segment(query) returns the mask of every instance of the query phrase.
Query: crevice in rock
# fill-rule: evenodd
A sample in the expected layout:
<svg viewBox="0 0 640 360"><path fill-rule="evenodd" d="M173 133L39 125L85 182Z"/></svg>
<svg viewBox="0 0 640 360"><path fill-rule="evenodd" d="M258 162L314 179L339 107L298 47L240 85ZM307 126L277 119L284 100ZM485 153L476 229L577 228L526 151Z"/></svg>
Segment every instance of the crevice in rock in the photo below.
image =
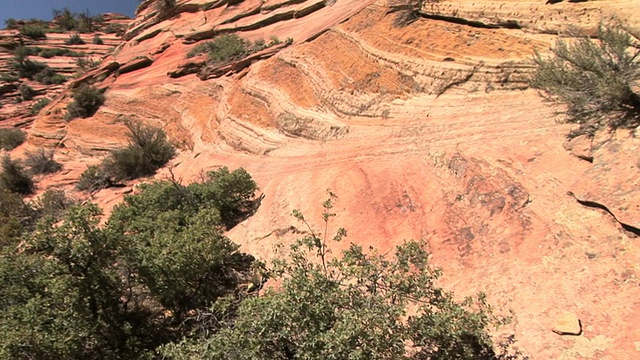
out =
<svg viewBox="0 0 640 360"><path fill-rule="evenodd" d="M507 29L519 29L523 28L514 20L507 20L492 24L487 24L480 21L469 20L462 18L451 16L438 15L419 12L418 11L417 16L428 19L442 21L479 28L490 29L506 28Z"/></svg>
<svg viewBox="0 0 640 360"><path fill-rule="evenodd" d="M569 191L567 194L575 198L578 203L582 205L587 207L600 209L605 211L613 217L615 221L619 223L623 229L636 235L636 236L640 236L640 228L635 227L631 225L621 222L612 211L611 211L604 205L594 201L582 200L577 197L573 192Z"/></svg>

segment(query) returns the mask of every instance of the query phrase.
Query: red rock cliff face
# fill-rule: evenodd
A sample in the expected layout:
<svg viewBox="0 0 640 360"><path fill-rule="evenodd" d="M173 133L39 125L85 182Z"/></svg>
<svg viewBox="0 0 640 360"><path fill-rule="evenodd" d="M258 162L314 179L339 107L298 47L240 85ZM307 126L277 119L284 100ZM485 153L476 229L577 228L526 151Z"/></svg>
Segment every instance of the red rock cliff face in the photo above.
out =
<svg viewBox="0 0 640 360"><path fill-rule="evenodd" d="M202 1L179 1L175 12L160 19L152 1L143 2L123 41L85 80L102 79L98 84L107 87L107 101L94 117L65 122L61 116L69 98L65 92L34 122L27 146L56 146L67 171L44 181L56 186L71 186L88 162L127 142L119 118L129 116L162 126L183 149L171 167L174 176L186 182L217 166L244 167L253 175L265 196L258 213L229 232L230 237L248 251L268 260L274 256L273 245L296 237L286 230L300 225L289 215L296 208L318 222L327 187L339 195L335 226L348 228L351 242L388 249L406 239L423 239L428 242L434 263L444 268L444 285L461 295L484 291L499 312L514 311L513 322L502 331L515 331L521 348L533 359L634 359L640 355L640 299L638 235L640 227L637 138L622 132L611 138L598 138L583 151L579 143L563 144L570 127L556 123L552 109L527 84L533 50L545 51L571 24L590 34L601 20L615 16L638 30L638 1L599 1L547 4L541 1L456 1L425 2L418 17L406 24L398 24L397 2L353 0L319 1ZM224 33L235 33L249 40L278 38L284 42L231 63L207 65L203 57L185 57L198 43ZM567 337L551 332L556 318L567 310L582 320L582 336ZM107 209L121 198L123 191L105 190L94 196ZM573 156L591 150L592 163Z"/></svg>

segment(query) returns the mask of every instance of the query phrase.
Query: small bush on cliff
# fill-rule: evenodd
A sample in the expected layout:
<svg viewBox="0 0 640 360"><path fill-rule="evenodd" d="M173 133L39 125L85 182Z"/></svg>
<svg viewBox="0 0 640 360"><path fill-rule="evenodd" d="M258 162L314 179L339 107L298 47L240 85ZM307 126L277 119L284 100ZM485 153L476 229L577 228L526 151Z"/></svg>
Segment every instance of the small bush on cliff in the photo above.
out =
<svg viewBox="0 0 640 360"><path fill-rule="evenodd" d="M12 150L20 145L25 141L26 137L26 133L20 129L14 128L0 128L0 148L8 151Z"/></svg>
<svg viewBox="0 0 640 360"><path fill-rule="evenodd" d="M45 30L41 26L35 25L24 25L19 30L20 34L26 37L36 40L46 39L46 35Z"/></svg>
<svg viewBox="0 0 640 360"><path fill-rule="evenodd" d="M640 49L633 45L633 37L619 26L610 26L600 25L597 41L583 37L574 42L558 41L552 51L552 57L544 57L539 53L535 54L534 59L537 69L531 80L531 86L541 90L541 95L548 100L565 105L566 122L579 124L579 129L568 136L584 134L592 135L598 130L605 128L612 130L617 128L634 127L640 125Z"/></svg>
<svg viewBox="0 0 640 360"><path fill-rule="evenodd" d="M28 85L24 84L21 84L18 89L21 95L21 97L23 101L28 101L33 99L36 94L35 90Z"/></svg>
<svg viewBox="0 0 640 360"><path fill-rule="evenodd" d="M106 173L115 181L128 180L146 176L152 175L160 168L175 156L175 149L172 144L168 141L165 133L162 129L143 125L137 122L127 121L126 125L129 131L130 144L125 148L113 152L105 161L103 167Z"/></svg>
<svg viewBox="0 0 640 360"><path fill-rule="evenodd" d="M155 3L156 10L158 13L158 17L161 19L166 19L174 15L175 13L176 4L176 0L156 0L156 5Z"/></svg>
<svg viewBox="0 0 640 360"><path fill-rule="evenodd" d="M48 105L51 101L51 100L47 98L43 98L39 100L31 107L30 111L31 115L38 115L43 108Z"/></svg>
<svg viewBox="0 0 640 360"><path fill-rule="evenodd" d="M24 161L25 165L29 169L31 174L49 174L54 173L58 171L62 168L60 164L53 159L53 152L41 148L33 152L27 152L26 157Z"/></svg>
<svg viewBox="0 0 640 360"><path fill-rule="evenodd" d="M33 193L34 189L34 183L30 176L25 172L23 168L17 160L13 160L6 154L0 161L0 167L2 171L0 174L0 186L12 192L25 195Z"/></svg>
<svg viewBox="0 0 640 360"><path fill-rule="evenodd" d="M72 34L66 41L65 39L65 44L70 45L84 45L85 43L85 41L81 38L79 34Z"/></svg>
<svg viewBox="0 0 640 360"><path fill-rule="evenodd" d="M97 45L104 45L104 43L103 41L98 34L95 34L95 35L92 40L92 44Z"/></svg>
<svg viewBox="0 0 640 360"><path fill-rule="evenodd" d="M250 42L235 34L228 34L226 35L222 35L209 42L198 44L193 50L189 52L187 56L190 57L203 53L207 53L209 55L209 59L214 63L220 63L239 58L246 55L251 44Z"/></svg>
<svg viewBox="0 0 640 360"><path fill-rule="evenodd" d="M83 84L73 92L73 100L67 107L67 121L76 118L86 118L94 115L95 113L104 102L105 98L101 91L92 85Z"/></svg>
<svg viewBox="0 0 640 360"><path fill-rule="evenodd" d="M91 165L93 166L88 166L86 170L82 173L76 187L79 190L87 192L93 192L101 189L106 188L112 185L112 183L108 176L100 166L96 165Z"/></svg>

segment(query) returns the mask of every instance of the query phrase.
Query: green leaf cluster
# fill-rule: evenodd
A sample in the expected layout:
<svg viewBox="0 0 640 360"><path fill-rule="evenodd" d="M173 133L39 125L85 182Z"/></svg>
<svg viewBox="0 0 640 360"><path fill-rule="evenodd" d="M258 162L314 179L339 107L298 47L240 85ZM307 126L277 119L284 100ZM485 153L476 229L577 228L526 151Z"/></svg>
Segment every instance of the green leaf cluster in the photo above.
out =
<svg viewBox="0 0 640 360"><path fill-rule="evenodd" d="M210 174L208 180L201 184L185 186L172 182L157 182L141 186L139 194L128 196L123 203L114 209L106 224L100 226L102 212L94 204L73 205L60 193L47 193L31 207L12 193L0 193L0 288L0 359L152 359L157 347L171 341L177 341L193 331L190 316L211 306L221 297L234 294L239 284L245 280L253 265L253 257L239 251L238 246L224 236L222 219L228 216L216 204L234 204L241 208L250 206L256 187L234 189L228 178L247 176L247 183L253 182L243 170L230 171L223 169Z"/></svg>
<svg viewBox="0 0 640 360"><path fill-rule="evenodd" d="M569 136L573 136L582 134L593 135L597 130L636 127L640 124L640 62L640 50L634 45L632 36L619 25L606 26L602 24L599 29L597 41L582 36L572 43L560 39L552 50L552 57L544 57L537 52L534 57L536 71L531 80L531 86L541 90L542 95L550 101L562 104L567 108L561 112L566 115L566 122L580 125L579 129Z"/></svg>

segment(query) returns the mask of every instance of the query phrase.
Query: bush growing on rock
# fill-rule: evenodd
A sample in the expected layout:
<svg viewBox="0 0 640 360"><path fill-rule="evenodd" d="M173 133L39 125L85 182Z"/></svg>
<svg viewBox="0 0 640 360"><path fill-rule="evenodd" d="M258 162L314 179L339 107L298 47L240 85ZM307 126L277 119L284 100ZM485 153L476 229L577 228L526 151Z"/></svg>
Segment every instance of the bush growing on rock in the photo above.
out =
<svg viewBox="0 0 640 360"><path fill-rule="evenodd" d="M66 41L65 39L65 44L70 45L84 45L85 43L85 41L81 38L79 34L72 34Z"/></svg>
<svg viewBox="0 0 640 360"><path fill-rule="evenodd" d="M33 152L27 152L26 157L24 161L25 166L29 169L31 174L49 174L54 173L61 170L62 166L57 162L53 159L53 152L41 148Z"/></svg>
<svg viewBox="0 0 640 360"><path fill-rule="evenodd" d="M39 100L31 107L30 111L31 115L35 115L39 114L42 109L48 105L51 101L51 100L47 98L43 98Z"/></svg>
<svg viewBox="0 0 640 360"><path fill-rule="evenodd" d="M175 156L175 148L167 139L165 132L159 128L149 126L145 126L137 122L129 121L125 123L129 131L130 142L128 146L122 149L114 151L105 161L103 167L114 181L129 180L141 177L153 175L158 169L162 167Z"/></svg>
<svg viewBox="0 0 640 360"><path fill-rule="evenodd" d="M35 90L28 85L24 84L21 84L18 90L20 91L21 97L23 101L28 101L33 99L36 94Z"/></svg>
<svg viewBox="0 0 640 360"><path fill-rule="evenodd" d="M189 58L202 53L207 53L210 60L214 63L221 63L242 57L246 55L251 44L250 42L235 34L229 34L223 35L217 37L212 41L199 44L191 51L187 54Z"/></svg>
<svg viewBox="0 0 640 360"><path fill-rule="evenodd" d="M24 195L32 194L34 190L34 184L32 178L25 172L23 168L17 160L13 160L6 154L0 161L0 167L2 171L0 174L0 186L12 192Z"/></svg>
<svg viewBox="0 0 640 360"><path fill-rule="evenodd" d="M104 45L104 43L103 41L97 33L93 38L92 40L92 44L99 45Z"/></svg>
<svg viewBox="0 0 640 360"><path fill-rule="evenodd" d="M597 40L582 37L570 43L560 39L551 50L553 55L547 58L536 52L534 59L537 69L531 80L531 86L541 90L541 95L551 101L565 106L564 114L568 123L579 124L579 128L568 136L574 136L582 134L592 135L598 130L637 127L640 123L640 50L634 45L632 36L618 25L608 26L601 24Z"/></svg>
<svg viewBox="0 0 640 360"><path fill-rule="evenodd" d="M93 192L105 188L109 187L112 183L108 176L100 166L96 165L91 165L82 173L76 187L79 190L87 192Z"/></svg>
<svg viewBox="0 0 640 360"><path fill-rule="evenodd" d="M8 151L12 150L20 145L25 141L26 137L26 133L18 128L0 128L0 148Z"/></svg>
<svg viewBox="0 0 640 360"><path fill-rule="evenodd" d="M105 98L101 91L94 86L84 84L73 91L73 100L67 107L67 121L76 118L86 118L94 115L95 113L104 102Z"/></svg>
<svg viewBox="0 0 640 360"><path fill-rule="evenodd" d="M20 34L24 36L35 40L39 40L46 39L46 34L44 28L40 26L36 25L24 25L19 29Z"/></svg>

